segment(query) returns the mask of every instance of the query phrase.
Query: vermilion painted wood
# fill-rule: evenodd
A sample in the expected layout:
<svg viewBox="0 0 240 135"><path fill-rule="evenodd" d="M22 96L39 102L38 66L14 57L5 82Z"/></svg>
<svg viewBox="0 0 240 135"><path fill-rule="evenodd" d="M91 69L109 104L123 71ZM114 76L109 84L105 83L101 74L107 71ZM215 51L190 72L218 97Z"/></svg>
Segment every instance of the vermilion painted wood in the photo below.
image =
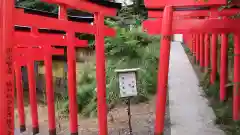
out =
<svg viewBox="0 0 240 135"><path fill-rule="evenodd" d="M45 65L45 69L46 87L46 95L47 99L48 113L48 120L49 126L48 124L49 130L49 135L56 135L56 122L55 117L56 119L55 112L55 101L54 94L53 81L52 64L52 55L48 55L51 54L51 46L47 46L43 49L45 49L44 61Z"/></svg>
<svg viewBox="0 0 240 135"><path fill-rule="evenodd" d="M76 55L75 48L73 45L74 36L74 32L68 32L67 35L68 44L70 45L67 49L67 56L68 62L67 60L68 68L68 75L69 95L69 99L70 123L70 129L71 135L79 134L78 133L78 114L77 97L76 92L77 94L76 87Z"/></svg>
<svg viewBox="0 0 240 135"><path fill-rule="evenodd" d="M205 58L204 62L205 62L204 66L205 66L207 73L208 71L208 69L210 65L209 66L210 62L209 59L210 61L210 56L209 58L210 54L210 41L209 37L210 39L209 34L205 34L205 38L204 41L205 39L204 44L205 46L204 47L205 51L204 49Z"/></svg>
<svg viewBox="0 0 240 135"><path fill-rule="evenodd" d="M208 17L210 15L210 11L208 10L202 10L200 11L175 11L174 13L174 17L185 17L189 16L194 17L200 17L198 16ZM148 11L148 17L151 18L162 18L162 12L160 11Z"/></svg>
<svg viewBox="0 0 240 135"><path fill-rule="evenodd" d="M17 62L17 65L20 66L26 66L29 61L40 61L44 60L44 55L48 54L51 55L64 55L64 50L62 49L58 49L52 48L49 50L47 51L43 49L45 48L37 48L33 47L35 48L24 46L20 46L22 47L18 47L14 48L13 52L14 52L13 58L14 62Z"/></svg>
<svg viewBox="0 0 240 135"><path fill-rule="evenodd" d="M30 100L32 116L33 130L33 134L37 134L39 132L38 121L37 105L36 100L36 86L35 82L34 71L32 71L33 65L32 63L37 60L37 61L44 60L45 57L48 56L51 58L52 56L52 54L57 55L64 55L64 51L62 48L61 50L57 49L49 48L49 50L47 50L44 48L35 48L23 47L21 48L16 48L14 49L15 59L14 59L19 66L19 67L14 68L17 69L21 67L22 66L26 66L27 64L29 76L29 82L33 82L33 84L28 83L30 84L29 85L30 91L29 89L30 96ZM49 92L49 84L47 84L52 82L51 80L52 76L48 76L49 72L47 68L49 65L48 63L45 63L46 69L46 89L48 94ZM55 129L55 118L54 109L53 110L48 112L48 115L53 115L50 117L54 119L54 120L49 119L50 125L50 130L51 128ZM53 100L53 104L51 102L47 101L49 107L52 104L52 108L54 108L54 98ZM19 109L25 109L20 106L19 105ZM24 113L20 113L19 116L24 115ZM47 61L45 58L45 62ZM49 98L47 95L47 99ZM22 98L20 97L19 97L20 99ZM52 61L51 59L50 62ZM21 90L20 88L19 91Z"/></svg>
<svg viewBox="0 0 240 135"><path fill-rule="evenodd" d="M37 103L36 90L36 86L34 66L34 62L32 59L31 62L30 60L28 64L27 62L28 79L29 89L29 95L31 111L32 123L32 129L33 135L37 134L38 132L39 134L39 130L38 115Z"/></svg>
<svg viewBox="0 0 240 135"><path fill-rule="evenodd" d="M58 37L58 39L64 39L57 42L57 44L60 44L66 43L65 39L58 35L59 36L52 36L49 34L39 34L37 29L33 28L31 33L29 32L15 32L15 37L19 37L19 40L15 40L19 43L22 44L21 48L17 48L14 50L18 51L14 54L18 55L22 55L26 57L26 58L21 57L23 56L17 57L21 59L17 61L19 61L23 62L22 58L23 59L27 60L33 63L35 59L36 60L45 60L46 76L46 89L47 97L49 122L49 130L51 135L56 134L56 133L55 110L53 86L52 85L52 54L59 55L64 55L64 51L62 49L61 51L51 48L51 44L56 44L56 43L52 42L46 42L49 41L54 41L57 39L52 37ZM34 94L36 94L33 89L35 89L35 84L31 85L29 85L30 87L30 96L32 109L33 119L33 134L37 134L39 132L37 118L36 100ZM29 69L28 71L29 73L30 79L34 79L34 74L32 70L31 69L32 64L28 62L27 64ZM44 44L45 46L44 47L34 48L28 48L37 44ZM33 80L28 80L31 82L36 82ZM86 44L88 43L86 42L80 42ZM25 45L24 47L22 46ZM56 52L51 52L54 51Z"/></svg>
<svg viewBox="0 0 240 135"><path fill-rule="evenodd" d="M204 34L200 34L200 63L201 71L203 71L204 65Z"/></svg>
<svg viewBox="0 0 240 135"><path fill-rule="evenodd" d="M34 55L35 61L38 56L38 59L43 60L44 57L46 72L46 87L48 104L49 124L49 131L51 135L57 134L56 133L56 128L54 102L54 96L52 80L52 55L50 55L54 52L49 51L53 48L49 48L51 44L60 45L64 44L67 45L66 38L61 38L64 36L60 35L42 34L37 33L37 29L32 31L35 31L31 33L29 32L15 32L15 37L16 35L19 39L17 42L25 45L25 47L37 45L35 44L41 44L43 45L41 49L43 51L42 52L39 50L32 54L40 54L39 56L38 55ZM81 44L77 45L74 45L80 47L87 46L87 42L85 41L81 41L79 43ZM61 55L65 54L64 53L62 49L62 52L58 52ZM33 131L36 131L35 133L37 133L37 129L36 126ZM75 41L74 42L80 41L75 38L74 37ZM20 51L23 53L24 51L25 50ZM52 41L53 42L48 42L48 41ZM56 52L55 52L56 55L58 53ZM31 57L33 56L28 56ZM35 118L37 117L32 117ZM38 120L33 120L36 121Z"/></svg>
<svg viewBox="0 0 240 135"><path fill-rule="evenodd" d="M181 7L188 6L206 6L219 5L223 5L227 4L227 0L209 0L206 2L203 0L144 0L144 3L147 8L161 8L167 6L165 5L179 6L183 6Z"/></svg>
<svg viewBox="0 0 240 135"><path fill-rule="evenodd" d="M211 45L211 75L210 80L211 84L214 84L216 79L217 71L217 39L218 35L216 34L212 34Z"/></svg>
<svg viewBox="0 0 240 135"><path fill-rule="evenodd" d="M193 53L193 43L192 42L193 38L192 34L189 34L188 38L189 36L189 42L191 53Z"/></svg>
<svg viewBox="0 0 240 135"><path fill-rule="evenodd" d="M31 109L32 125L32 129L33 135L37 134L38 132L39 134L39 130L38 115L37 103L36 98L37 100L36 93L36 87L34 66L34 61L31 61L27 64L28 76L29 92L29 96Z"/></svg>
<svg viewBox="0 0 240 135"><path fill-rule="evenodd" d="M202 33L200 32L209 33L217 33L238 32L240 29L240 25L238 25L240 22L240 20L236 19L237 20L233 20L227 19L229 20L214 19L187 19L185 20L175 20L173 21L172 30L173 28L172 34L181 33ZM157 35L161 34L161 29L162 19L160 18L153 20L147 20L143 22L143 27L144 31L148 31L146 32L153 35Z"/></svg>
<svg viewBox="0 0 240 135"><path fill-rule="evenodd" d="M196 34L196 61L199 65L200 59L200 35L198 34Z"/></svg>
<svg viewBox="0 0 240 135"><path fill-rule="evenodd" d="M220 99L221 101L225 101L226 97L226 85L228 80L227 76L228 78L228 53L227 55L228 51L228 35L224 33L222 33L221 36L221 54L220 71Z"/></svg>
<svg viewBox="0 0 240 135"><path fill-rule="evenodd" d="M162 18L163 16L163 12L161 11L150 11L152 10L148 11L148 18Z"/></svg>
<svg viewBox="0 0 240 135"><path fill-rule="evenodd" d="M97 27L97 32L95 36L96 45L96 71L97 89L97 103L98 117L99 135L108 135L107 122L107 113L106 94L106 85L105 62L105 58L104 39L104 34L103 36L101 32L104 30L104 18L103 14L99 13L95 13L94 16L94 22Z"/></svg>
<svg viewBox="0 0 240 135"><path fill-rule="evenodd" d="M95 4L85 0L42 0L42 1L50 3L64 5L68 7L80 10L85 11L92 13L102 12L101 13L102 15L107 16L116 16L117 10L113 8L109 8Z"/></svg>
<svg viewBox="0 0 240 135"><path fill-rule="evenodd" d="M17 100L18 112L19 118L20 132L24 132L26 130L25 117L24 103L23 92L22 81L22 77L21 66L18 65L18 63L14 62L15 78L16 82L16 86Z"/></svg>
<svg viewBox="0 0 240 135"><path fill-rule="evenodd" d="M15 44L22 45L34 46L37 43L41 45L52 45L63 46L67 46L66 35L62 35L56 34L58 35L50 34L46 34L40 33L39 36L35 36L30 32L14 32L14 40ZM87 47L88 45L88 41L84 40L80 40L77 38L75 38L74 41L74 46L79 47Z"/></svg>
<svg viewBox="0 0 240 135"><path fill-rule="evenodd" d="M73 30L71 28L67 33L67 42L69 46L68 45L67 51L67 55L68 73L68 86L69 104L69 114L70 122L69 120L70 131L71 135L77 135L78 133L78 110L77 99L76 80L76 53L74 45L75 34ZM59 9L59 20L63 20L66 21L67 19L67 11L66 6L60 6Z"/></svg>
<svg viewBox="0 0 240 135"><path fill-rule="evenodd" d="M52 54L57 54L64 55L64 50L59 51L59 50L54 49L49 46L39 47L37 49L37 46L33 48L26 45L27 46L24 46L18 47L14 49L14 53L16 56L14 57L17 63L19 63L27 65L28 69L29 88L30 98L31 110L33 129L33 134L35 134L39 133L38 121L38 117L36 97L36 86L34 70L34 61L37 60L42 60L47 56L52 57ZM49 87L52 82L51 77L52 79L52 75L48 77L49 72L47 68L49 63L46 62L47 61L45 58L46 75L46 85L47 97L48 111L48 115L50 116L49 120L49 124L50 130L52 130L56 129L55 118L54 100L53 91L51 87ZM33 29L32 31L33 35L38 36L37 33L37 29ZM52 67L50 70L50 75L52 72ZM50 96L49 92L53 94ZM39 42L35 42L36 45ZM52 61L50 58L50 62Z"/></svg>
<svg viewBox="0 0 240 135"><path fill-rule="evenodd" d="M20 65L18 66L23 66L27 65L28 67L29 78L29 82L35 82L34 72L33 74L32 68L34 61L38 61L43 60L45 61L46 75L46 85L47 99L48 109L51 108L48 111L49 119L49 127L50 131L55 131L56 127L55 120L55 112L54 105L55 107L54 100L54 96L55 95L50 95L51 93L53 94L52 85L52 68L48 68L52 66L51 61L52 63L52 55L64 55L64 50L62 49L57 49L49 48L49 50L46 50L46 46L45 48L30 48L24 47L26 48L18 48L14 49L15 55L15 61ZM37 111L36 106L37 106L35 94L36 94L35 84L29 84L30 88L30 100L32 113L33 117L32 116L33 128L33 134L37 134L39 132L38 123ZM48 61L46 57L50 58ZM25 114L20 114L23 115Z"/></svg>
<svg viewBox="0 0 240 135"><path fill-rule="evenodd" d="M78 111L77 103L76 92L76 59L76 54L75 49L72 45L70 48L69 46L67 50L68 58L68 64L69 68L68 72L69 81L68 79L69 89L72 90L68 92L70 92L70 98L71 96L69 103L70 101L70 108L69 108L71 113L70 114L71 119L70 123L70 127L71 133L73 135L77 134L78 130L78 119L77 115ZM73 32L69 33L67 38L70 45L73 44L72 42L74 34ZM71 78L73 79L70 79Z"/></svg>
<svg viewBox="0 0 240 135"><path fill-rule="evenodd" d="M193 53L193 49L192 38L191 34L187 34L187 36L189 48L191 52L192 53Z"/></svg>
<svg viewBox="0 0 240 135"><path fill-rule="evenodd" d="M196 63L196 35L194 34L192 35L192 39L193 53L193 63Z"/></svg>
<svg viewBox="0 0 240 135"><path fill-rule="evenodd" d="M65 20L61 20L53 18L36 15L28 14L24 13L23 10L17 9L16 9L14 13L14 22L16 25L25 26L35 27L42 28L46 28L50 29L67 31L72 29L74 32L91 34L95 34L96 32L96 27L94 24L93 26L90 24L86 23L74 22ZM111 28L106 27L108 26L104 26L104 30L103 32L105 36L111 36L109 37L115 36L115 31ZM27 19L21 19L23 18L29 18Z"/></svg>
<svg viewBox="0 0 240 135"><path fill-rule="evenodd" d="M207 33L208 32L214 33L227 32L237 32L239 30L240 26L236 24L240 23L240 20L224 20L224 21L220 19L198 19L200 20L195 19L197 20L186 20L185 26L193 26L194 29L191 29L191 31L196 32L202 31ZM177 21L176 24L176 29L179 28L184 25L184 21Z"/></svg>
<svg viewBox="0 0 240 135"><path fill-rule="evenodd" d="M235 15L240 12L240 9L226 9L219 11L218 9L212 8L214 9L207 10L203 10L187 11L174 11L174 17L193 17L191 18L200 17L212 17L227 16L231 16ZM148 18L162 18L162 16L163 12L161 11L153 11L149 10L148 13Z"/></svg>
<svg viewBox="0 0 240 135"><path fill-rule="evenodd" d="M0 56L0 94L0 100L1 98L0 107L0 135L14 135L14 77L13 70L12 51L13 44L12 42L13 26L12 17L12 13L14 6L14 1L12 0L1 0L0 3Z"/></svg>
<svg viewBox="0 0 240 135"><path fill-rule="evenodd" d="M159 61L158 82L157 90L156 109L156 114L155 131L155 135L162 135L164 131L164 121L166 106L167 89L168 79L169 63L170 47L171 41L171 37L173 14L173 8L170 6L166 6L164 10L164 17L162 27L162 34L161 43L160 54L161 60Z"/></svg>
<svg viewBox="0 0 240 135"><path fill-rule="evenodd" d="M234 81L233 96L233 120L238 121L239 119L239 104L240 96L239 92L240 88L240 39L239 41L240 37L239 34L235 34L234 37L234 76L233 83Z"/></svg>
<svg viewBox="0 0 240 135"><path fill-rule="evenodd" d="M198 11L175 11L174 14L174 18L177 18L182 17L180 18L187 17L192 17L192 18L201 16L202 17L209 17L210 15L210 11L208 10L202 10ZM148 18L162 18L163 16L163 15L162 11L150 11L152 10L148 11Z"/></svg>
<svg viewBox="0 0 240 135"><path fill-rule="evenodd" d="M187 42L186 42L189 49L192 54L192 38L191 34L183 34L187 36L186 37Z"/></svg>

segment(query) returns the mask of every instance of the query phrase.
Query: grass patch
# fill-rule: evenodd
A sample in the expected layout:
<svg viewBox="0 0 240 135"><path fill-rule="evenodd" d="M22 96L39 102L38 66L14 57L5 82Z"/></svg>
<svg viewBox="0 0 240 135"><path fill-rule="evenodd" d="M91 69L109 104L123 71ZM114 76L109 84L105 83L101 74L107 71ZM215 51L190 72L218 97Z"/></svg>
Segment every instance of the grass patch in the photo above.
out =
<svg viewBox="0 0 240 135"><path fill-rule="evenodd" d="M220 82L219 81L219 74L215 83L211 85L208 83L209 85L206 84L206 81L202 81L201 86L205 87L204 88L205 93L210 102L210 104L214 111L216 116L215 124L219 125L226 133L228 135L240 135L240 122L236 122L232 120L232 96L233 86L226 86L227 88L227 100L224 102L220 102L219 97ZM203 78L209 78L209 75L207 75Z"/></svg>

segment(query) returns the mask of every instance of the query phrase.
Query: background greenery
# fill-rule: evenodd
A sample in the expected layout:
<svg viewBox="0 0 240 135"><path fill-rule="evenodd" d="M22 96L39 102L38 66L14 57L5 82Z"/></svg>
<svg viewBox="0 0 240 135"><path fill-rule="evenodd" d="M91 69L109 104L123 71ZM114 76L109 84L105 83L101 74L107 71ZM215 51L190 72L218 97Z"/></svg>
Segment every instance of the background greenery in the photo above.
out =
<svg viewBox="0 0 240 135"><path fill-rule="evenodd" d="M115 69L132 68L142 68L138 73L138 87L139 95L133 99L134 103L142 102L148 100L151 95L155 94L156 86L157 67L158 63L159 51L159 37L150 37L145 33L141 32L141 27L137 26L130 29L128 28L122 28L118 26L117 22L107 20L106 23L107 23L115 28L117 32L117 36L114 38L105 38L106 54L106 58L107 62L106 67L107 97L107 102L109 106L109 109L113 108L117 104L119 104L121 100L118 91L119 91L116 73L114 71ZM79 112L86 116L95 116L96 112L96 89L95 68L95 64L91 65L85 65L81 71L77 72L78 80L78 98ZM65 101L60 108L64 112L68 111L68 106L67 97L65 97Z"/></svg>

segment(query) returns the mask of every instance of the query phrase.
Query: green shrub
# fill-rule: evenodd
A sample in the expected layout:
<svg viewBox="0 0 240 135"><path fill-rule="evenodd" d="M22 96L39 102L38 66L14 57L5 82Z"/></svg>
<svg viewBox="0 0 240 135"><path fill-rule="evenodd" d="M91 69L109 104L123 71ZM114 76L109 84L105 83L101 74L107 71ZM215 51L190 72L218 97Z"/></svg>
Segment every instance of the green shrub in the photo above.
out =
<svg viewBox="0 0 240 135"><path fill-rule="evenodd" d="M205 89L206 96L208 97L210 101L210 105L211 105L215 113L216 117L215 123L219 125L227 134L228 135L239 135L240 133L240 122L234 122L232 119L232 92L233 86L231 85L227 85L227 99L225 102L221 102L219 99L219 92L220 86L219 77L218 75L216 82Z"/></svg>
<svg viewBox="0 0 240 135"><path fill-rule="evenodd" d="M143 33L140 27L136 27L132 29L124 28L120 28L115 22L107 20L105 23L115 28L117 32L117 36L113 38L111 37L105 39L106 65L106 95L108 107L109 109L113 108L116 104L120 103L122 99L119 98L119 91L117 74L113 71L116 69L131 68L138 68L142 69L138 73L138 90L139 94L137 97L133 98L133 102L136 103L142 102L148 100L148 97L155 94L156 90L157 70L160 44L159 46L160 37L153 37L149 36L145 33ZM95 64L83 64L79 66L81 70L77 72L77 97L79 112L84 116L88 117L92 117L96 115L96 100L96 89ZM65 102L59 108L59 110L64 112L68 112L68 98L66 93L62 102Z"/></svg>

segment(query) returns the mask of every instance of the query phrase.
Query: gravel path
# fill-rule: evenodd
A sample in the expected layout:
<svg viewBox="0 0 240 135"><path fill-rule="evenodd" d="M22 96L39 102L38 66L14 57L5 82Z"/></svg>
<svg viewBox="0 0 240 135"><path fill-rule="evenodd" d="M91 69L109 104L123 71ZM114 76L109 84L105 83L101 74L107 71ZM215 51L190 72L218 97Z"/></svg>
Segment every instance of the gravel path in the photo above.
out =
<svg viewBox="0 0 240 135"><path fill-rule="evenodd" d="M153 98L152 100L147 103L143 103L135 105L131 105L132 121L133 135L154 135L155 113L155 99ZM129 135L128 122L127 110L127 106L119 106L109 112L108 119L108 127L109 135ZM98 135L98 130L97 119L85 119L79 118L79 135ZM48 135L48 127L46 114L39 118L42 118L39 120L42 120L40 124L40 134L38 135ZM58 135L69 135L68 128L68 121L61 121L61 129L58 128ZM169 113L169 109L167 108L168 111L166 115L166 123L165 121L166 127L165 134L163 135L170 135L170 124ZM27 131L22 135L32 135L31 130ZM32 122L28 121L28 125ZM28 129L31 129L30 125ZM40 111L43 112L47 113L45 112L47 111ZM42 108L42 110L46 110L44 109ZM18 135L17 133L16 131L16 135Z"/></svg>

